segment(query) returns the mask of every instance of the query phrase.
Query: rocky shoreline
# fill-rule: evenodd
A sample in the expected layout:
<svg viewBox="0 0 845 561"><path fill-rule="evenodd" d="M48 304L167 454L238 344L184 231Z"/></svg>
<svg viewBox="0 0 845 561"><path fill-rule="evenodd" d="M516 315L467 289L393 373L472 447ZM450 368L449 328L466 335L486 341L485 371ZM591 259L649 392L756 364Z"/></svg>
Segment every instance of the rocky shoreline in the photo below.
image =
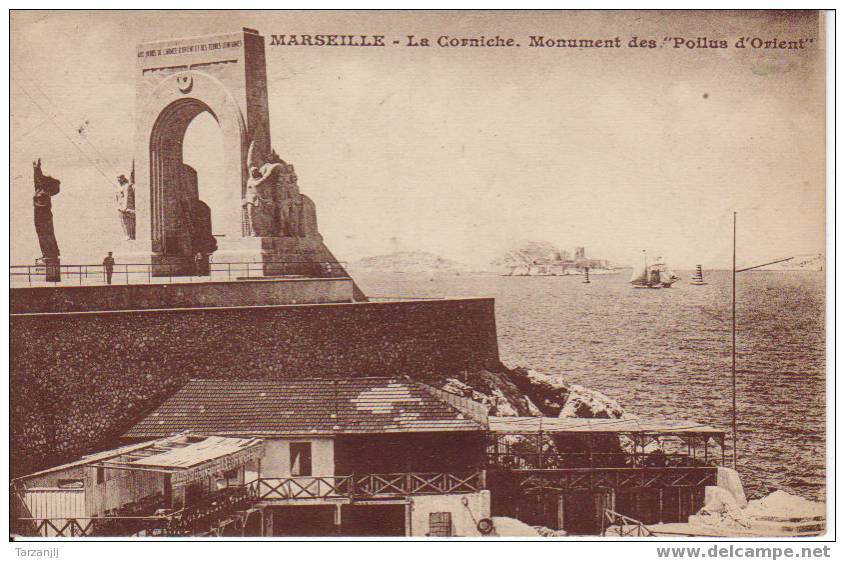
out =
<svg viewBox="0 0 845 561"><path fill-rule="evenodd" d="M489 414L499 416L547 416L563 418L632 418L617 401L599 392L580 385L567 383L562 375L549 375L521 367L509 368L502 364L497 369L466 372L461 378L447 377L439 380L438 384L442 390L477 402L489 407Z"/></svg>

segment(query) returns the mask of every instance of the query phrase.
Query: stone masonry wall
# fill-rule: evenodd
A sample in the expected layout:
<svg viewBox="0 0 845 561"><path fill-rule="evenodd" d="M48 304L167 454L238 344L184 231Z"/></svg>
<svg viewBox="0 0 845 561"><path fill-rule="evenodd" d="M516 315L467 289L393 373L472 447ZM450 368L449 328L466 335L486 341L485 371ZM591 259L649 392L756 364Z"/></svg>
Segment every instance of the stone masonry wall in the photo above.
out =
<svg viewBox="0 0 845 561"><path fill-rule="evenodd" d="M451 300L133 311L11 315L11 446L13 475L20 475L76 458L80 455L112 446L126 429L191 378L263 378L377 376L410 376L419 380L458 373L464 369L493 367L499 363L493 299Z"/></svg>
<svg viewBox="0 0 845 561"><path fill-rule="evenodd" d="M353 281L348 278L309 279L261 279L232 282L226 281L193 282L166 284L129 284L11 288L10 293L10 303L11 313L137 310L141 309L214 307L280 304L338 303L353 301Z"/></svg>

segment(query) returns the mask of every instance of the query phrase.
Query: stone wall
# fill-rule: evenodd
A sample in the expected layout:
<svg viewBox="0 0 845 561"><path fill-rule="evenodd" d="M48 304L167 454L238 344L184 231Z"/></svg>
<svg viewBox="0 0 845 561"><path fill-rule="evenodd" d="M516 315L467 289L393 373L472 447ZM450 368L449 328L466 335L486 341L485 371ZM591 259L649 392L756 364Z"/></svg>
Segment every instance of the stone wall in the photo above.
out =
<svg viewBox="0 0 845 561"><path fill-rule="evenodd" d="M167 284L129 284L68 286L54 287L49 286L12 288L10 292L10 307L12 313L27 313L126 310L169 308L243 306L353 302L353 281L349 278L301 279L262 279L235 281L190 282Z"/></svg>
<svg viewBox="0 0 845 561"><path fill-rule="evenodd" d="M11 397L11 446L13 475L28 473L116 444L116 438L190 378L409 376L423 380L460 373L463 369L492 368L499 364L493 299L457 299L447 300L279 306L12 315L10 327Z"/></svg>

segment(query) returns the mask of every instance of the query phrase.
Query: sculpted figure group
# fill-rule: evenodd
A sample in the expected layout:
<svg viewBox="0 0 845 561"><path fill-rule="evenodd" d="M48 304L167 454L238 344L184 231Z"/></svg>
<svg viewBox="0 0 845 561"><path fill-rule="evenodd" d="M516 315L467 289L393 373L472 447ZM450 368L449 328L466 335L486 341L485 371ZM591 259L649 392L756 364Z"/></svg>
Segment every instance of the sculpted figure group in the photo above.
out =
<svg viewBox="0 0 845 561"><path fill-rule="evenodd" d="M296 175L293 166L284 162L273 150L269 156L263 157L258 155L253 142L250 147L247 158L249 176L243 201L244 235L262 237L307 237L317 234L316 214L313 202L299 192Z"/></svg>

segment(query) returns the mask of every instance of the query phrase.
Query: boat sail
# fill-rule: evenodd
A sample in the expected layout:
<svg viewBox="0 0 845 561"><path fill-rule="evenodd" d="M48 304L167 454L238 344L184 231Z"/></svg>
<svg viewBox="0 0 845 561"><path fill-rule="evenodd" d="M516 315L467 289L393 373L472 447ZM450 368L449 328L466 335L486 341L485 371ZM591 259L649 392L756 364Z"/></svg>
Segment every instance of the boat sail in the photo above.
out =
<svg viewBox="0 0 845 561"><path fill-rule="evenodd" d="M632 277L629 281L633 288L669 288L680 278L674 273L658 258L658 261L649 265L644 251L644 263L643 267L639 269L635 268L633 272Z"/></svg>
<svg viewBox="0 0 845 561"><path fill-rule="evenodd" d="M695 272L691 278L690 285L707 285L708 283L704 281L703 276L702 267L699 263L696 267Z"/></svg>

